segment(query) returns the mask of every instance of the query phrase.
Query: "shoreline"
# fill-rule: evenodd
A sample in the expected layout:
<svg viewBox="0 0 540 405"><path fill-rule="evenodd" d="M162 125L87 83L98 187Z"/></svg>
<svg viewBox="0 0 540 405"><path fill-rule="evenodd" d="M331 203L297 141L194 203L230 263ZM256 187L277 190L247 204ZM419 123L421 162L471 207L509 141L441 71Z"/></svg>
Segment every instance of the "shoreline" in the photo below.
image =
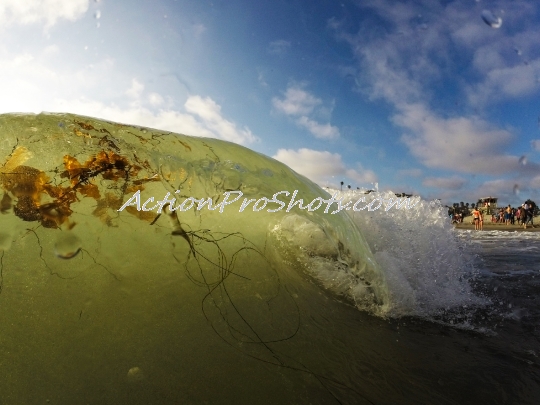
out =
<svg viewBox="0 0 540 405"><path fill-rule="evenodd" d="M508 231L525 232L540 232L540 224L535 224L534 226L528 225L526 229L523 228L523 225L518 225L516 224L512 225L508 225L497 223L488 222L484 221L483 231L503 231L510 232ZM472 217L469 216L465 218L463 222L458 224L453 224L455 229L470 230L474 230L474 224L471 223Z"/></svg>

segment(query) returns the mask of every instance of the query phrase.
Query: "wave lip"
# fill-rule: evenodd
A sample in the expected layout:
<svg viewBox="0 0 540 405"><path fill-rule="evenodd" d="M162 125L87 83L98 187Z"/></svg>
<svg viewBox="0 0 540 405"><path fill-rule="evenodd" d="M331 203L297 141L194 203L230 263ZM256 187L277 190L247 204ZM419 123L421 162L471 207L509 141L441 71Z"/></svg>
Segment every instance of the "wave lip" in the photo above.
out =
<svg viewBox="0 0 540 405"><path fill-rule="evenodd" d="M377 297L384 297L384 305L365 307L365 283L356 278L352 279L347 292L360 309L367 309L376 315L385 317L418 316L432 318L456 309L485 304L485 300L475 295L471 284L477 272L473 265L473 255L468 252L466 239L458 238L441 205L418 198L406 199L397 199L393 192L372 193L367 196L360 191L347 191L327 190L332 194L338 192L337 198L343 198L343 205L352 202L351 206L364 197L367 204L357 204L360 209L371 202L371 209L346 210L356 227L360 230L382 273L378 278L381 282L372 284L370 288ZM324 272L320 271L321 277L325 278ZM377 210L379 204L373 201L382 201Z"/></svg>

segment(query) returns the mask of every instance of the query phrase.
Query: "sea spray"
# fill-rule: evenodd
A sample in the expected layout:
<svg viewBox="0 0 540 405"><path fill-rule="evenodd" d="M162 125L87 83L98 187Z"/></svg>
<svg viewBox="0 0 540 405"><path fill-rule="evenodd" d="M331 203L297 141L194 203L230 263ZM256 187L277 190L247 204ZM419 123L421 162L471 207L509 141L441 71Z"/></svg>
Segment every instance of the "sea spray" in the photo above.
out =
<svg viewBox="0 0 540 405"><path fill-rule="evenodd" d="M448 220L440 203L411 198L407 207L373 210L347 211L350 216L361 231L384 274L389 302L385 307L386 316L396 317L409 315L428 317L433 317L457 308L480 304L484 301L474 293L470 282L474 275L473 258L464 248L466 241L456 237L455 232ZM397 199L393 192L370 193L370 200L379 199L386 202ZM344 204L350 201L358 201L361 191L347 191L339 194L338 198L343 197ZM363 290L360 286L351 288L351 294L354 299L358 289Z"/></svg>

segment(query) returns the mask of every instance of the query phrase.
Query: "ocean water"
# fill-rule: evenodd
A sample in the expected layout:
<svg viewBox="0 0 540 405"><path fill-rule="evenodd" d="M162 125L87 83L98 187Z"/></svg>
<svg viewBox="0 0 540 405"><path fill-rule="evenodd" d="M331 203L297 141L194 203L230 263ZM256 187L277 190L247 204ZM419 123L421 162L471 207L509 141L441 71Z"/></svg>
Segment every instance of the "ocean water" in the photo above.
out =
<svg viewBox="0 0 540 405"><path fill-rule="evenodd" d="M0 397L0 404L467 404L536 404L540 398L538 278L540 271L537 233L455 231L441 208L435 202L398 200L402 207L391 206L392 193L369 194L322 189L280 163L236 145L211 139L191 137L67 114L0 115ZM303 205L335 195L343 209L333 202L332 210L281 209L269 201L276 192L287 206L295 189ZM148 199L148 208L168 195L178 199L161 210L139 210ZM227 205L223 202L241 192L247 203L242 211L242 199ZM192 197L206 202L206 207L188 209ZM379 200L363 210L346 209L365 197L357 209ZM169 210L184 201L184 209Z"/></svg>

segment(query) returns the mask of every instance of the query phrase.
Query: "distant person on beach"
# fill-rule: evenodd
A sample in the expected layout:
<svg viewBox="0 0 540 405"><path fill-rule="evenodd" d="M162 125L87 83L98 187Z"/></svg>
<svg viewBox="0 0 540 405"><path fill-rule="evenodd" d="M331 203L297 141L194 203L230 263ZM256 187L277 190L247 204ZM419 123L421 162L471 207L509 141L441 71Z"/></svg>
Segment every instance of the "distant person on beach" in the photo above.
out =
<svg viewBox="0 0 540 405"><path fill-rule="evenodd" d="M475 226L475 230L479 230L480 229L480 225L481 213L478 209L479 208L475 207L472 213L473 217L473 222Z"/></svg>
<svg viewBox="0 0 540 405"><path fill-rule="evenodd" d="M510 205L508 205L508 206L505 210L505 225L510 225L511 215L512 209Z"/></svg>
<svg viewBox="0 0 540 405"><path fill-rule="evenodd" d="M527 203L523 203L522 206L521 221L524 228L525 230L527 227L527 222L528 212L529 208Z"/></svg>
<svg viewBox="0 0 540 405"><path fill-rule="evenodd" d="M532 227L534 228L533 218L534 216L534 208L532 204L529 204L529 208L527 212L527 218L526 223L527 225L530 221Z"/></svg>
<svg viewBox="0 0 540 405"><path fill-rule="evenodd" d="M479 216L479 230L483 230L483 220L484 222L483 212L481 211L479 211L480 215Z"/></svg>

